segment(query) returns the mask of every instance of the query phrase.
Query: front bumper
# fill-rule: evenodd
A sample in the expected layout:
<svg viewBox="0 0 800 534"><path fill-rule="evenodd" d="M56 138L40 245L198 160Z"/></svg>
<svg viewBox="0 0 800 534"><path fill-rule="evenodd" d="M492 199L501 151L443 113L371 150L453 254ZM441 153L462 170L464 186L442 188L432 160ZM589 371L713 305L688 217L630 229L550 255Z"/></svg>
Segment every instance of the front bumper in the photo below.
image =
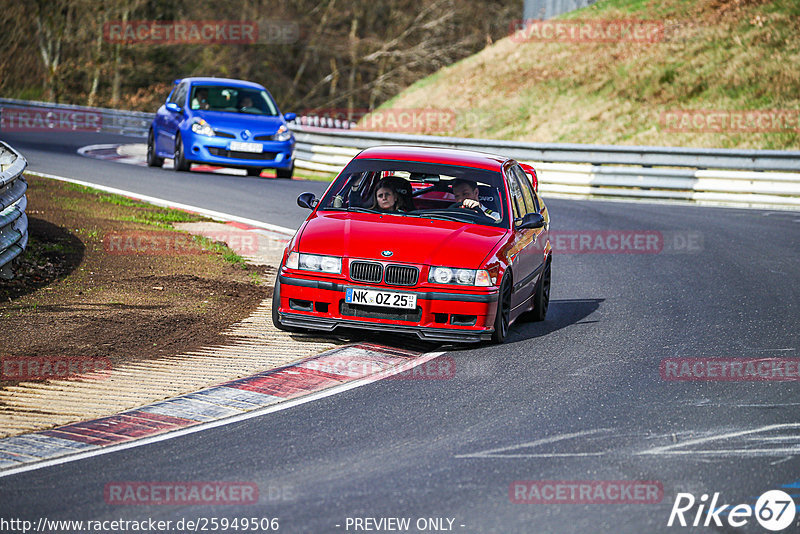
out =
<svg viewBox="0 0 800 534"><path fill-rule="evenodd" d="M282 325L330 332L340 327L385 331L415 334L425 340L474 343L491 338L498 300L498 289L488 288L481 292L431 291L427 288L420 290L391 286L374 286L344 282L334 282L279 275L280 291L279 317ZM346 287L361 287L386 291L417 294L417 310L403 310L349 305L344 302Z"/></svg>
<svg viewBox="0 0 800 534"><path fill-rule="evenodd" d="M263 148L262 153L233 152L229 150L230 142L239 140L216 136L212 137L198 135L193 133L185 139L186 152L185 157L194 163L202 163L224 167L261 168L274 168L287 169L291 168L294 162L294 156L295 142L293 138L287 141L280 142L274 141L257 141Z"/></svg>

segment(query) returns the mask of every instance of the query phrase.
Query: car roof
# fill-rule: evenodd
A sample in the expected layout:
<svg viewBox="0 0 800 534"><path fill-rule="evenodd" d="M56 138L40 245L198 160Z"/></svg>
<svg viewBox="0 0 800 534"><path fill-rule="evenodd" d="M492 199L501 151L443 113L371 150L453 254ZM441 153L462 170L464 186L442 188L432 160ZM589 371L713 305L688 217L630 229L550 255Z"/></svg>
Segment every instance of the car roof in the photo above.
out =
<svg viewBox="0 0 800 534"><path fill-rule="evenodd" d="M261 85L257 83L244 80L224 78L208 77L191 77L178 80L181 82L189 82L193 85L201 84L206 85L227 85L265 90L265 88Z"/></svg>
<svg viewBox="0 0 800 534"><path fill-rule="evenodd" d="M357 155L355 159L375 159L408 161L445 164L478 168L490 170L500 171L504 163L511 158L474 151L446 148L425 147L417 146L385 145L365 149Z"/></svg>

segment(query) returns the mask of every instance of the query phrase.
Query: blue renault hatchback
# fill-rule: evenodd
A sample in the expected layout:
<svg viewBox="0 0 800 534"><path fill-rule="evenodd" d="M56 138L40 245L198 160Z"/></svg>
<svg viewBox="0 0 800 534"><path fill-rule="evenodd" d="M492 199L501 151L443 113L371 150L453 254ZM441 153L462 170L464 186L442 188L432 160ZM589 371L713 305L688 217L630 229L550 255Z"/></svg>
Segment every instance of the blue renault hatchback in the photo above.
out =
<svg viewBox="0 0 800 534"><path fill-rule="evenodd" d="M192 77L177 80L166 102L158 110L149 130L147 148L147 165L155 167L163 166L164 158L173 158L175 171L189 171L192 163L247 169L248 175L258 176L264 168L275 169L278 178L291 178L293 174L295 139L287 124L297 118L295 113L282 114L269 92L262 85L242 80Z"/></svg>

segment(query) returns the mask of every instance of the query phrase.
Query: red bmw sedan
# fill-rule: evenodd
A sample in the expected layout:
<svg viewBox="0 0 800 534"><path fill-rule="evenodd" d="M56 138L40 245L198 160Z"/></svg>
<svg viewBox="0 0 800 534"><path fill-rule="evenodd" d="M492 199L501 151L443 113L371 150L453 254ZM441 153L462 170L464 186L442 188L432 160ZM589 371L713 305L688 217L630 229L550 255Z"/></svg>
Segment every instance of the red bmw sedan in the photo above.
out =
<svg viewBox="0 0 800 534"><path fill-rule="evenodd" d="M319 200L311 193L300 194L297 205L313 210L286 247L275 285L272 310L274 325L284 330L334 330L341 327L411 333L423 339L454 342L503 341L516 319L544 320L548 309L551 277L551 252L548 211L539 195L535 169L504 157L462 150L400 146L381 146L364 150L352 159Z"/></svg>

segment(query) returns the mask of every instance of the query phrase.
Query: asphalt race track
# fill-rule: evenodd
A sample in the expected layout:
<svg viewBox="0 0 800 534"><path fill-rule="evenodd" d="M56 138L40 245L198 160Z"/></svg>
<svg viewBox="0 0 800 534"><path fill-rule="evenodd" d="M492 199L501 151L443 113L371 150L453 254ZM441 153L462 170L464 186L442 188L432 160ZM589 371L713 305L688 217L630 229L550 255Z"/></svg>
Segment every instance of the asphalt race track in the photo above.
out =
<svg viewBox="0 0 800 534"><path fill-rule="evenodd" d="M475 533L550 532L765 532L752 517L744 527L732 528L722 514L723 527L666 527L678 493L691 493L698 502L684 517L693 522L702 495L719 493L719 504L753 504L764 491L781 489L800 499L800 381L682 381L662 379L660 370L663 359L732 358L800 358L800 213L545 198L552 217L551 231L607 236L596 232L637 231L661 236L661 247L642 253L610 253L600 248L555 252L552 297L547 322L516 324L505 346L444 347L455 368L454 376L437 380L385 380L261 417L152 444L0 478L0 517L25 519L162 520L251 517L279 518L280 532L355 532L358 518L410 518L411 532L441 530ZM301 191L322 192L326 184L152 169L84 158L74 151L92 143L132 142L127 138L96 134L27 134L4 134L2 138L27 156L30 170L67 176L293 228L308 214L293 201ZM121 506L105 502L105 485L125 481L225 481L254 483L259 489L259 503L206 506ZM652 481L664 488L658 503L513 503L514 481Z"/></svg>

